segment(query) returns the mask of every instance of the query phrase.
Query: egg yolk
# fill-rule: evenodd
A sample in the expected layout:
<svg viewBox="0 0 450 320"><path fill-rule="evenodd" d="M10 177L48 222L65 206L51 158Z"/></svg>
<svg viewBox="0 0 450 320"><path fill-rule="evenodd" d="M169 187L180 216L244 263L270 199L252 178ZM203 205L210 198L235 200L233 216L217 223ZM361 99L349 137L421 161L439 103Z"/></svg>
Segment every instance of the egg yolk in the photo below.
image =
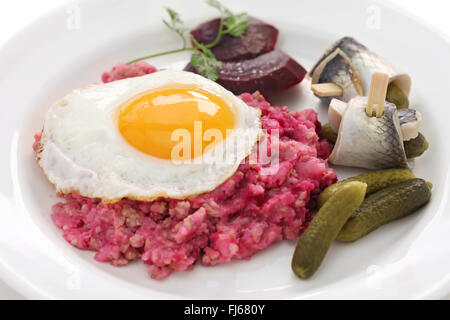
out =
<svg viewBox="0 0 450 320"><path fill-rule="evenodd" d="M204 90L196 89L163 89L150 92L135 99L121 109L118 118L118 126L120 132L127 142L137 149L151 156L164 159L172 159L174 147L180 144L180 139L185 139L185 145L190 146L190 150L182 150L179 156L185 159L192 159L202 154L206 149L219 142L216 135L212 140L210 135L203 135L211 129L216 133L220 133L225 140L227 130L234 128L234 116L229 106L219 97Z"/></svg>

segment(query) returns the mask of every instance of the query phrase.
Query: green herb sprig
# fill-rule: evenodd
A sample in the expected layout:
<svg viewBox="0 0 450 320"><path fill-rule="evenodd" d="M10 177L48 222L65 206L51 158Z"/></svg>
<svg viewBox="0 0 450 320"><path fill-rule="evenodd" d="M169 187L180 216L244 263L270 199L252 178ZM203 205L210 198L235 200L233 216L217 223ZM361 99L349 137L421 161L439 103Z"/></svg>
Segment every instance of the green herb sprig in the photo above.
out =
<svg viewBox="0 0 450 320"><path fill-rule="evenodd" d="M234 14L217 0L206 0L206 3L220 12L220 22L219 31L214 41L208 44L201 44L191 35L192 46L188 46L185 33L188 29L185 26L178 13L170 8L165 8L168 14L170 19L169 21L163 19L163 23L171 30L177 34L182 40L183 45L181 48L153 54L130 61L126 64L128 64L156 57L187 51L197 51L197 53L193 54L190 61L191 65L197 68L198 72L208 79L215 81L219 78L218 69L221 65L221 62L217 60L210 49L219 43L222 37L227 34L234 37L239 37L246 31L249 25L249 19L247 13Z"/></svg>

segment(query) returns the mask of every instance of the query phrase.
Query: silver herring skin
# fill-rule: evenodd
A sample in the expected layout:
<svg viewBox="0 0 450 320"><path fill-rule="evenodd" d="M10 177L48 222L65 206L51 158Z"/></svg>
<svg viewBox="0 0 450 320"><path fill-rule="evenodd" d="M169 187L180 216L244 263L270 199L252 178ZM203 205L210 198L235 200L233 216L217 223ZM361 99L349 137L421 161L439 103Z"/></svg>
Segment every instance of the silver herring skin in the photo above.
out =
<svg viewBox="0 0 450 320"><path fill-rule="evenodd" d="M398 115L396 106L393 103L385 102L384 113L380 118L374 117L367 117L365 110L367 103L367 97L358 97L351 100L340 124L338 138L335 146L329 158L331 163L338 165L371 169L381 169L399 167L408 167Z"/></svg>
<svg viewBox="0 0 450 320"><path fill-rule="evenodd" d="M343 90L343 95L338 97L319 97L324 103L328 105L332 98L338 98L343 101L347 102L354 97L358 95L363 96L368 94L371 79L373 72L381 72L389 74L389 82L393 82L408 96L411 85L411 80L410 76L402 72L385 60L351 37L344 37L331 46L318 61L310 71L311 80L312 84L319 83L326 83L330 82L339 85Z"/></svg>

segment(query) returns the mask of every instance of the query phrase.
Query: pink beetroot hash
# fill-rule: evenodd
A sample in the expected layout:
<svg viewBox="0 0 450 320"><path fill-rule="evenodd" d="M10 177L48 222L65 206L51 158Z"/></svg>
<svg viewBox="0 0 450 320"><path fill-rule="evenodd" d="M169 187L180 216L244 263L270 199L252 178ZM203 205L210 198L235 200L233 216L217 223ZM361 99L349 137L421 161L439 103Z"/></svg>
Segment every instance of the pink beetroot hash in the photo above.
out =
<svg viewBox="0 0 450 320"><path fill-rule="evenodd" d="M80 249L96 251L95 257L96 261L109 262L117 266L125 265L131 261L140 259L149 266L148 273L152 278L161 279L176 271L191 269L197 260L208 266L228 262L232 259L248 259L257 251L265 248L277 241L284 239L294 240L307 226L312 217L310 212L320 191L337 180L334 172L326 163L331 148L326 140L319 138L320 124L317 119L317 114L312 109L292 112L286 107L279 108L271 106L259 93L244 93L239 97L249 105L262 111L262 125L270 137L272 129L278 129L280 137L279 143L280 161L277 173L269 176L260 174L261 165L251 165L244 161L234 175L216 189L191 199L179 200L162 198L152 202L134 201L125 199L113 204L104 204L99 200L72 194L60 195L64 200L53 206L52 220L63 231L64 237L69 243ZM107 82L155 72L156 68L141 62L131 65L117 65L112 71L103 73L103 81ZM33 146L36 151L39 147L39 133Z"/></svg>

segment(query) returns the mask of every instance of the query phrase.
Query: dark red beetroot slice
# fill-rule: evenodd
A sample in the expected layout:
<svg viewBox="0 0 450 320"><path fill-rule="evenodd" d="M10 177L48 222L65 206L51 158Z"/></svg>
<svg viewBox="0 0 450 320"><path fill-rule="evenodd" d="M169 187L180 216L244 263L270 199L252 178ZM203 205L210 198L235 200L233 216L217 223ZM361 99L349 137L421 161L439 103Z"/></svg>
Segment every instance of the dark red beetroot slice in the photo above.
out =
<svg viewBox="0 0 450 320"><path fill-rule="evenodd" d="M302 81L307 71L299 64L282 51L278 50L274 50L252 59L239 62L223 62L219 70L219 78L217 82L227 89L231 91L235 94L240 94L246 92L252 93L258 90L263 94L284 90ZM195 67L188 64L184 70L198 73Z"/></svg>
<svg viewBox="0 0 450 320"><path fill-rule="evenodd" d="M223 61L237 61L250 59L256 57L261 54L271 51L275 48L278 36L278 31L275 27L257 19L250 17L249 22L249 26L244 34L239 37L234 37L227 35L223 36L218 44L213 47L212 51L217 59ZM199 43L208 44L215 40L219 29L220 19L218 18L199 25L196 29L190 32Z"/></svg>

